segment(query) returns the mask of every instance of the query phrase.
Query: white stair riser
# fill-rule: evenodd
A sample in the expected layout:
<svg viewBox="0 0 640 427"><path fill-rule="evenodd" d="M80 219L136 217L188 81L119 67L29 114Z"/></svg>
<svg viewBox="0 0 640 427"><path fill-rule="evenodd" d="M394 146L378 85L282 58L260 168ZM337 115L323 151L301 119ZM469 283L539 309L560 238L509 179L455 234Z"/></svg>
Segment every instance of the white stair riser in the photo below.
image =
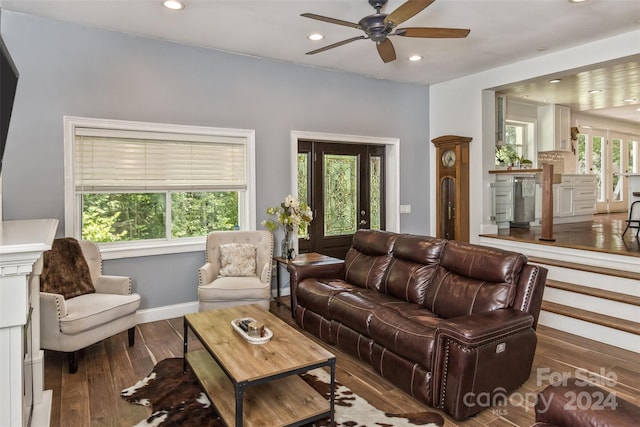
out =
<svg viewBox="0 0 640 427"><path fill-rule="evenodd" d="M555 280L604 290L636 296L640 296L640 280L636 280L577 270L568 269L563 267L551 266L539 264L548 269L547 279Z"/></svg>
<svg viewBox="0 0 640 427"><path fill-rule="evenodd" d="M539 320L539 324L607 344L638 353L640 353L640 336L629 333L576 319L548 312L543 310L540 314Z"/></svg>
<svg viewBox="0 0 640 427"><path fill-rule="evenodd" d="M640 307L633 305L591 296L549 287L545 287L544 300L583 310L640 323Z"/></svg>

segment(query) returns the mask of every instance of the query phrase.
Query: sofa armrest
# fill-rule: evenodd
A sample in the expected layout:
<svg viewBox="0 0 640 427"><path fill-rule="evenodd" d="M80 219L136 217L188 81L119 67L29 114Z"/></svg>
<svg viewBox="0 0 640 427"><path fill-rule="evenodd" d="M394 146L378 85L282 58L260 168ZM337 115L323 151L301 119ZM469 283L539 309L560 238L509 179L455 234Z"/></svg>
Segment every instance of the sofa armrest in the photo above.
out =
<svg viewBox="0 0 640 427"><path fill-rule="evenodd" d="M340 263L328 264L318 264L296 265L293 263L288 263L287 268L291 276L291 283L297 283L307 278L329 278L344 279L344 261Z"/></svg>
<svg viewBox="0 0 640 427"><path fill-rule="evenodd" d="M345 276L344 270L345 266L343 262L331 264L318 264L296 265L293 263L287 263L287 269L290 274L290 290L292 305L292 313L294 313L297 306L297 293L298 283L307 278L330 279L343 279Z"/></svg>
<svg viewBox="0 0 640 427"><path fill-rule="evenodd" d="M433 368L433 406L442 409L458 420L462 420L487 408L482 396L493 402L496 395L506 395L520 386L529 377L534 357L537 340L533 325L534 319L532 315L515 309L501 309L496 311L475 314L444 320L438 326L435 333L435 346L432 364Z"/></svg>
<svg viewBox="0 0 640 427"><path fill-rule="evenodd" d="M114 294L127 295L131 293L131 278L126 276L101 275L97 277L94 286L96 290L96 293L107 294Z"/></svg>
<svg viewBox="0 0 640 427"><path fill-rule="evenodd" d="M532 315L518 310L508 309L493 310L494 311L463 316L442 321L438 326L436 332L436 341L445 338L451 339L465 346L475 346L482 345L500 338L532 327L534 319Z"/></svg>
<svg viewBox="0 0 640 427"><path fill-rule="evenodd" d="M199 268L198 272L199 282L199 286L206 285L212 282L218 275L218 271L216 267L211 263L206 263L201 267Z"/></svg>

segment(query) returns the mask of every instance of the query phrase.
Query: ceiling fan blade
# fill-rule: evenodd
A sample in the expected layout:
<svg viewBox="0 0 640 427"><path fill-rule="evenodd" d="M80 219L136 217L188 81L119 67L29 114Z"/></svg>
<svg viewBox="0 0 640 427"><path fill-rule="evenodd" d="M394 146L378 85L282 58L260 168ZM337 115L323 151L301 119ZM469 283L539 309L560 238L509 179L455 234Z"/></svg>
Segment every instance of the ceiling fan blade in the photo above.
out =
<svg viewBox="0 0 640 427"><path fill-rule="evenodd" d="M407 37L430 38L464 38L470 33L469 29L440 28L430 28L411 27L405 28L398 29L391 35L395 35Z"/></svg>
<svg viewBox="0 0 640 427"><path fill-rule="evenodd" d="M408 0L388 15L384 20L385 24L390 24L395 27L396 26L416 15L436 0Z"/></svg>
<svg viewBox="0 0 640 427"><path fill-rule="evenodd" d="M344 45L346 44L357 40L366 39L367 37L363 35L359 36L344 40L324 47L305 53L308 55L311 55L326 51L327 50Z"/></svg>
<svg viewBox="0 0 640 427"><path fill-rule="evenodd" d="M390 62L396 59L396 55L394 47L391 41L387 38L382 42L377 43L377 49L380 56L384 63Z"/></svg>
<svg viewBox="0 0 640 427"><path fill-rule="evenodd" d="M300 16L321 21L354 28L360 29L359 24L354 23L338 19L323 16L311 13L304 13Z"/></svg>

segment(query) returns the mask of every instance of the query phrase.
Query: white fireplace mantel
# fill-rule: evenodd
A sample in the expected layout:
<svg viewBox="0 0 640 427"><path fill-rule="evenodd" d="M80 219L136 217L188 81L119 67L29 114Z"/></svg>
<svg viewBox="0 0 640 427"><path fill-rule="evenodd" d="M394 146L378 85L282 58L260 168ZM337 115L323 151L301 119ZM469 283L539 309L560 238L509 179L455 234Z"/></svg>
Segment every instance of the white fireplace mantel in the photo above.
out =
<svg viewBox="0 0 640 427"><path fill-rule="evenodd" d="M33 275L39 275L42 267L41 256L43 252L50 249L57 229L58 220L51 219L42 220L2 221L0 227L0 426L25 426L29 418L29 408L25 408L25 384L33 384L33 414L31 419L34 426L49 425L51 405L51 391L43 391L44 367L44 353L40 348L39 289L30 289L31 283L39 282L30 280ZM25 327L31 311L31 341L25 350Z"/></svg>

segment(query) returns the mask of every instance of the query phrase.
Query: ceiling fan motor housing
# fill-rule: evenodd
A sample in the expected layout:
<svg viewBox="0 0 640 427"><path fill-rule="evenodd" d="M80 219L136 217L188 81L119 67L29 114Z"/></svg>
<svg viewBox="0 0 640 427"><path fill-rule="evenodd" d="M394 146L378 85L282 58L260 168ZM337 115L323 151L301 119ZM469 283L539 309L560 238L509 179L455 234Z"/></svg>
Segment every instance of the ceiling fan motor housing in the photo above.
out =
<svg viewBox="0 0 640 427"><path fill-rule="evenodd" d="M370 39L376 42L384 41L389 33L392 31L393 27L389 25L384 21L388 14L382 14L378 13L376 14L370 15L361 19L358 24L363 31L370 37Z"/></svg>

